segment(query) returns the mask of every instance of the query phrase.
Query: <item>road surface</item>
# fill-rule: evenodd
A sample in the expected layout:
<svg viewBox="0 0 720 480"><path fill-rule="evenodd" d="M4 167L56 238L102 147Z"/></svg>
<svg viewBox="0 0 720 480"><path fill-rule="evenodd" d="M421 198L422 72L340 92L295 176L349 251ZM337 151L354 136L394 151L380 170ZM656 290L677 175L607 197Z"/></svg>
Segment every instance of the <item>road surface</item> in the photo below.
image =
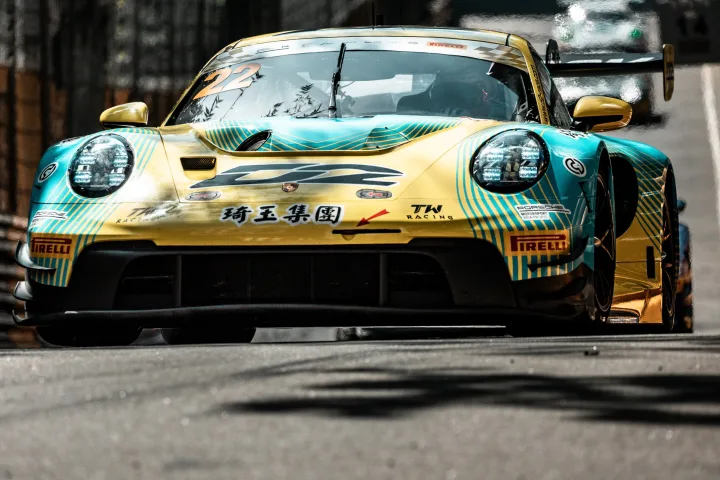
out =
<svg viewBox="0 0 720 480"><path fill-rule="evenodd" d="M683 337L567 338L532 340L500 338L454 341L264 344L204 347L157 347L85 350L7 350L0 353L0 479L309 479L609 479L720 479L720 337L697 335Z"/></svg>

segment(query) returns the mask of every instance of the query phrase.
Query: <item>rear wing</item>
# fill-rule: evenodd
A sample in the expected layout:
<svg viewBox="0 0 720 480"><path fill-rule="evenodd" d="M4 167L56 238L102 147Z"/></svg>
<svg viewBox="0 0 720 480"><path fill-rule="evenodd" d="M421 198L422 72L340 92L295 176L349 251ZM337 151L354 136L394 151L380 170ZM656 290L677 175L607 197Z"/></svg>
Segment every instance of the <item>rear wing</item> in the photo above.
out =
<svg viewBox="0 0 720 480"><path fill-rule="evenodd" d="M648 73L663 72L664 100L669 101L672 97L674 90L674 47L670 44L664 44L662 53L650 53L646 54L628 53L584 54L564 54L561 59L556 40L550 40L547 46L545 64L553 77L578 77L643 74Z"/></svg>

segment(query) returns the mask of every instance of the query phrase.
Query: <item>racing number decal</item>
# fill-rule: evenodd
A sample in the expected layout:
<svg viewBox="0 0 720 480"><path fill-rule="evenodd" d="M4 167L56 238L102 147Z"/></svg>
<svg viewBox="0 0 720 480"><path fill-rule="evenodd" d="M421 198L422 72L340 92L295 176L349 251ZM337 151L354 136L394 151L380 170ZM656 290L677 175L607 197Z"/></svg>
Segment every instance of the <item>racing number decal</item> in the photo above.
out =
<svg viewBox="0 0 720 480"><path fill-rule="evenodd" d="M207 77L206 81L216 80L208 85L199 92L194 98L194 100L200 99L210 95L220 93L223 89L219 85L227 79L231 74L231 68L225 68L214 72Z"/></svg>
<svg viewBox="0 0 720 480"><path fill-rule="evenodd" d="M262 66L256 62L251 64L243 65L238 67L234 70L231 68L224 68L210 74L205 81L212 81L194 97L194 100L200 99L210 95L233 90L245 88L249 87L252 83L251 77L259 72ZM230 76L236 74L241 74L224 86L222 85Z"/></svg>
<svg viewBox="0 0 720 480"><path fill-rule="evenodd" d="M238 74L245 71L247 71L239 76L222 89L223 92L248 87L252 84L252 80L249 80L252 76L259 72L261 65L256 63L246 65L236 68L233 72L233 74Z"/></svg>

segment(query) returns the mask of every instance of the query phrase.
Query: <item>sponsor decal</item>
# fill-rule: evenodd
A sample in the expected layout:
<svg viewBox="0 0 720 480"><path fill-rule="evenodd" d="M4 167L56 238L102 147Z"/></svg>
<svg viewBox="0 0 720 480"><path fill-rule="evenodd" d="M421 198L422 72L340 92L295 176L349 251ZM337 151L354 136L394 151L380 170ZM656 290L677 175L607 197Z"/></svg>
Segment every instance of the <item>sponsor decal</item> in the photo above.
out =
<svg viewBox="0 0 720 480"><path fill-rule="evenodd" d="M63 221L67 220L68 216L67 212L63 211L49 210L38 210L34 216L29 226L30 228L38 226L43 223L43 220L52 220Z"/></svg>
<svg viewBox="0 0 720 480"><path fill-rule="evenodd" d="M539 232L535 232L506 232L505 237L505 256L512 256L541 255L563 255L569 253L570 241L568 231L547 231Z"/></svg>
<svg viewBox="0 0 720 480"><path fill-rule="evenodd" d="M220 198L222 192L216 191L204 191L202 192L194 192L186 196L185 199L189 201L211 201Z"/></svg>
<svg viewBox="0 0 720 480"><path fill-rule="evenodd" d="M407 214L407 220L453 220L453 215L446 215L443 211L443 205L432 205L418 204L416 205L410 205L413 210L412 214Z"/></svg>
<svg viewBox="0 0 720 480"><path fill-rule="evenodd" d="M344 207L336 205L317 205L313 211L310 205L304 204L293 204L283 212L279 212L279 207L275 205L263 205L256 207L245 205L227 207L222 210L219 218L221 222L233 222L236 226L240 227L247 223L256 224L276 224L282 221L292 226L311 223L316 224L334 226L341 223L344 213Z"/></svg>
<svg viewBox="0 0 720 480"><path fill-rule="evenodd" d="M30 242L30 253L32 257L41 258L52 258L65 259L71 257L73 250L73 237L55 237L33 236Z"/></svg>
<svg viewBox="0 0 720 480"><path fill-rule="evenodd" d="M391 179L403 176L404 172L384 167L371 165L349 164L281 163L283 164L242 165L225 171L210 179L204 180L191 186L192 189L212 188L226 186L242 186L267 185L292 183L296 184L345 185L390 186L397 184Z"/></svg>
<svg viewBox="0 0 720 480"><path fill-rule="evenodd" d="M357 198L368 199L384 199L392 197L392 193L388 191L381 190L365 189L361 189L356 192Z"/></svg>
<svg viewBox="0 0 720 480"><path fill-rule="evenodd" d="M162 218L166 218L180 212L180 208L175 204L169 204L165 205L148 207L140 207L132 209L126 217L117 220L115 224L138 223L146 223L155 221Z"/></svg>
<svg viewBox="0 0 720 480"><path fill-rule="evenodd" d="M576 159L568 157L563 160L563 164L566 169L573 175L582 178L586 176L587 171L585 166L583 163Z"/></svg>
<svg viewBox="0 0 720 480"><path fill-rule="evenodd" d="M515 205L516 210L523 220L527 221L530 220L550 220L550 213L561 214L570 214L571 211L561 204L527 204L523 205Z"/></svg>
<svg viewBox="0 0 720 480"><path fill-rule="evenodd" d="M287 193L291 193L295 191L299 188L299 184L292 182L282 183L282 191Z"/></svg>
<svg viewBox="0 0 720 480"><path fill-rule="evenodd" d="M55 173L58 167L58 162L53 162L48 165L39 173L38 178L38 183L43 183Z"/></svg>
<svg viewBox="0 0 720 480"><path fill-rule="evenodd" d="M450 48L462 50L466 50L467 46L465 45L448 43L436 42L429 42L428 41L427 46L432 47L437 47Z"/></svg>
<svg viewBox="0 0 720 480"><path fill-rule="evenodd" d="M586 138L590 135L588 133L564 129L556 129L556 132L574 139Z"/></svg>
<svg viewBox="0 0 720 480"><path fill-rule="evenodd" d="M373 219L389 214L389 212L385 209L383 209L383 210L367 218L362 218L360 222L359 221L357 225L358 227L363 226L369 224Z"/></svg>

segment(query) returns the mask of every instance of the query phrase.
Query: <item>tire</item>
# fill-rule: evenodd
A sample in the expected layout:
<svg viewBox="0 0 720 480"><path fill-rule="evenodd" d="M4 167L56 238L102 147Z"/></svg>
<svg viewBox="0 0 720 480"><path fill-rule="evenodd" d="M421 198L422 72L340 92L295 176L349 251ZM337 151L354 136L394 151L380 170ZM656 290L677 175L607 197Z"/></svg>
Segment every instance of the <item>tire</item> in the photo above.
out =
<svg viewBox="0 0 720 480"><path fill-rule="evenodd" d="M692 282L686 284L683 292L679 292L676 298L676 309L674 326L672 332L677 333L689 334L694 332L694 318L692 298Z"/></svg>
<svg viewBox="0 0 720 480"><path fill-rule="evenodd" d="M226 329L200 328L166 328L161 331L162 336L169 345L185 345L206 344L229 343L250 343L255 335L256 329L252 328Z"/></svg>
<svg viewBox="0 0 720 480"><path fill-rule="evenodd" d="M110 328L100 329L91 327L86 328L37 327L38 336L45 342L53 346L64 347L97 347L128 346L137 340L142 329L137 327L119 328Z"/></svg>
<svg viewBox="0 0 720 480"><path fill-rule="evenodd" d="M663 191L664 202L663 209L663 223L661 241L661 273L662 295L662 332L671 333L675 328L677 290L679 271L679 222L677 204L675 197L675 186L672 171L668 171L667 177Z"/></svg>
<svg viewBox="0 0 720 480"><path fill-rule="evenodd" d="M596 199L594 211L595 218L594 245L594 268L592 277L593 289L593 303L579 321L592 331L605 326L611 310L613 300L616 263L615 209L612 188L612 175L608 162L602 162L598 174L596 186Z"/></svg>

